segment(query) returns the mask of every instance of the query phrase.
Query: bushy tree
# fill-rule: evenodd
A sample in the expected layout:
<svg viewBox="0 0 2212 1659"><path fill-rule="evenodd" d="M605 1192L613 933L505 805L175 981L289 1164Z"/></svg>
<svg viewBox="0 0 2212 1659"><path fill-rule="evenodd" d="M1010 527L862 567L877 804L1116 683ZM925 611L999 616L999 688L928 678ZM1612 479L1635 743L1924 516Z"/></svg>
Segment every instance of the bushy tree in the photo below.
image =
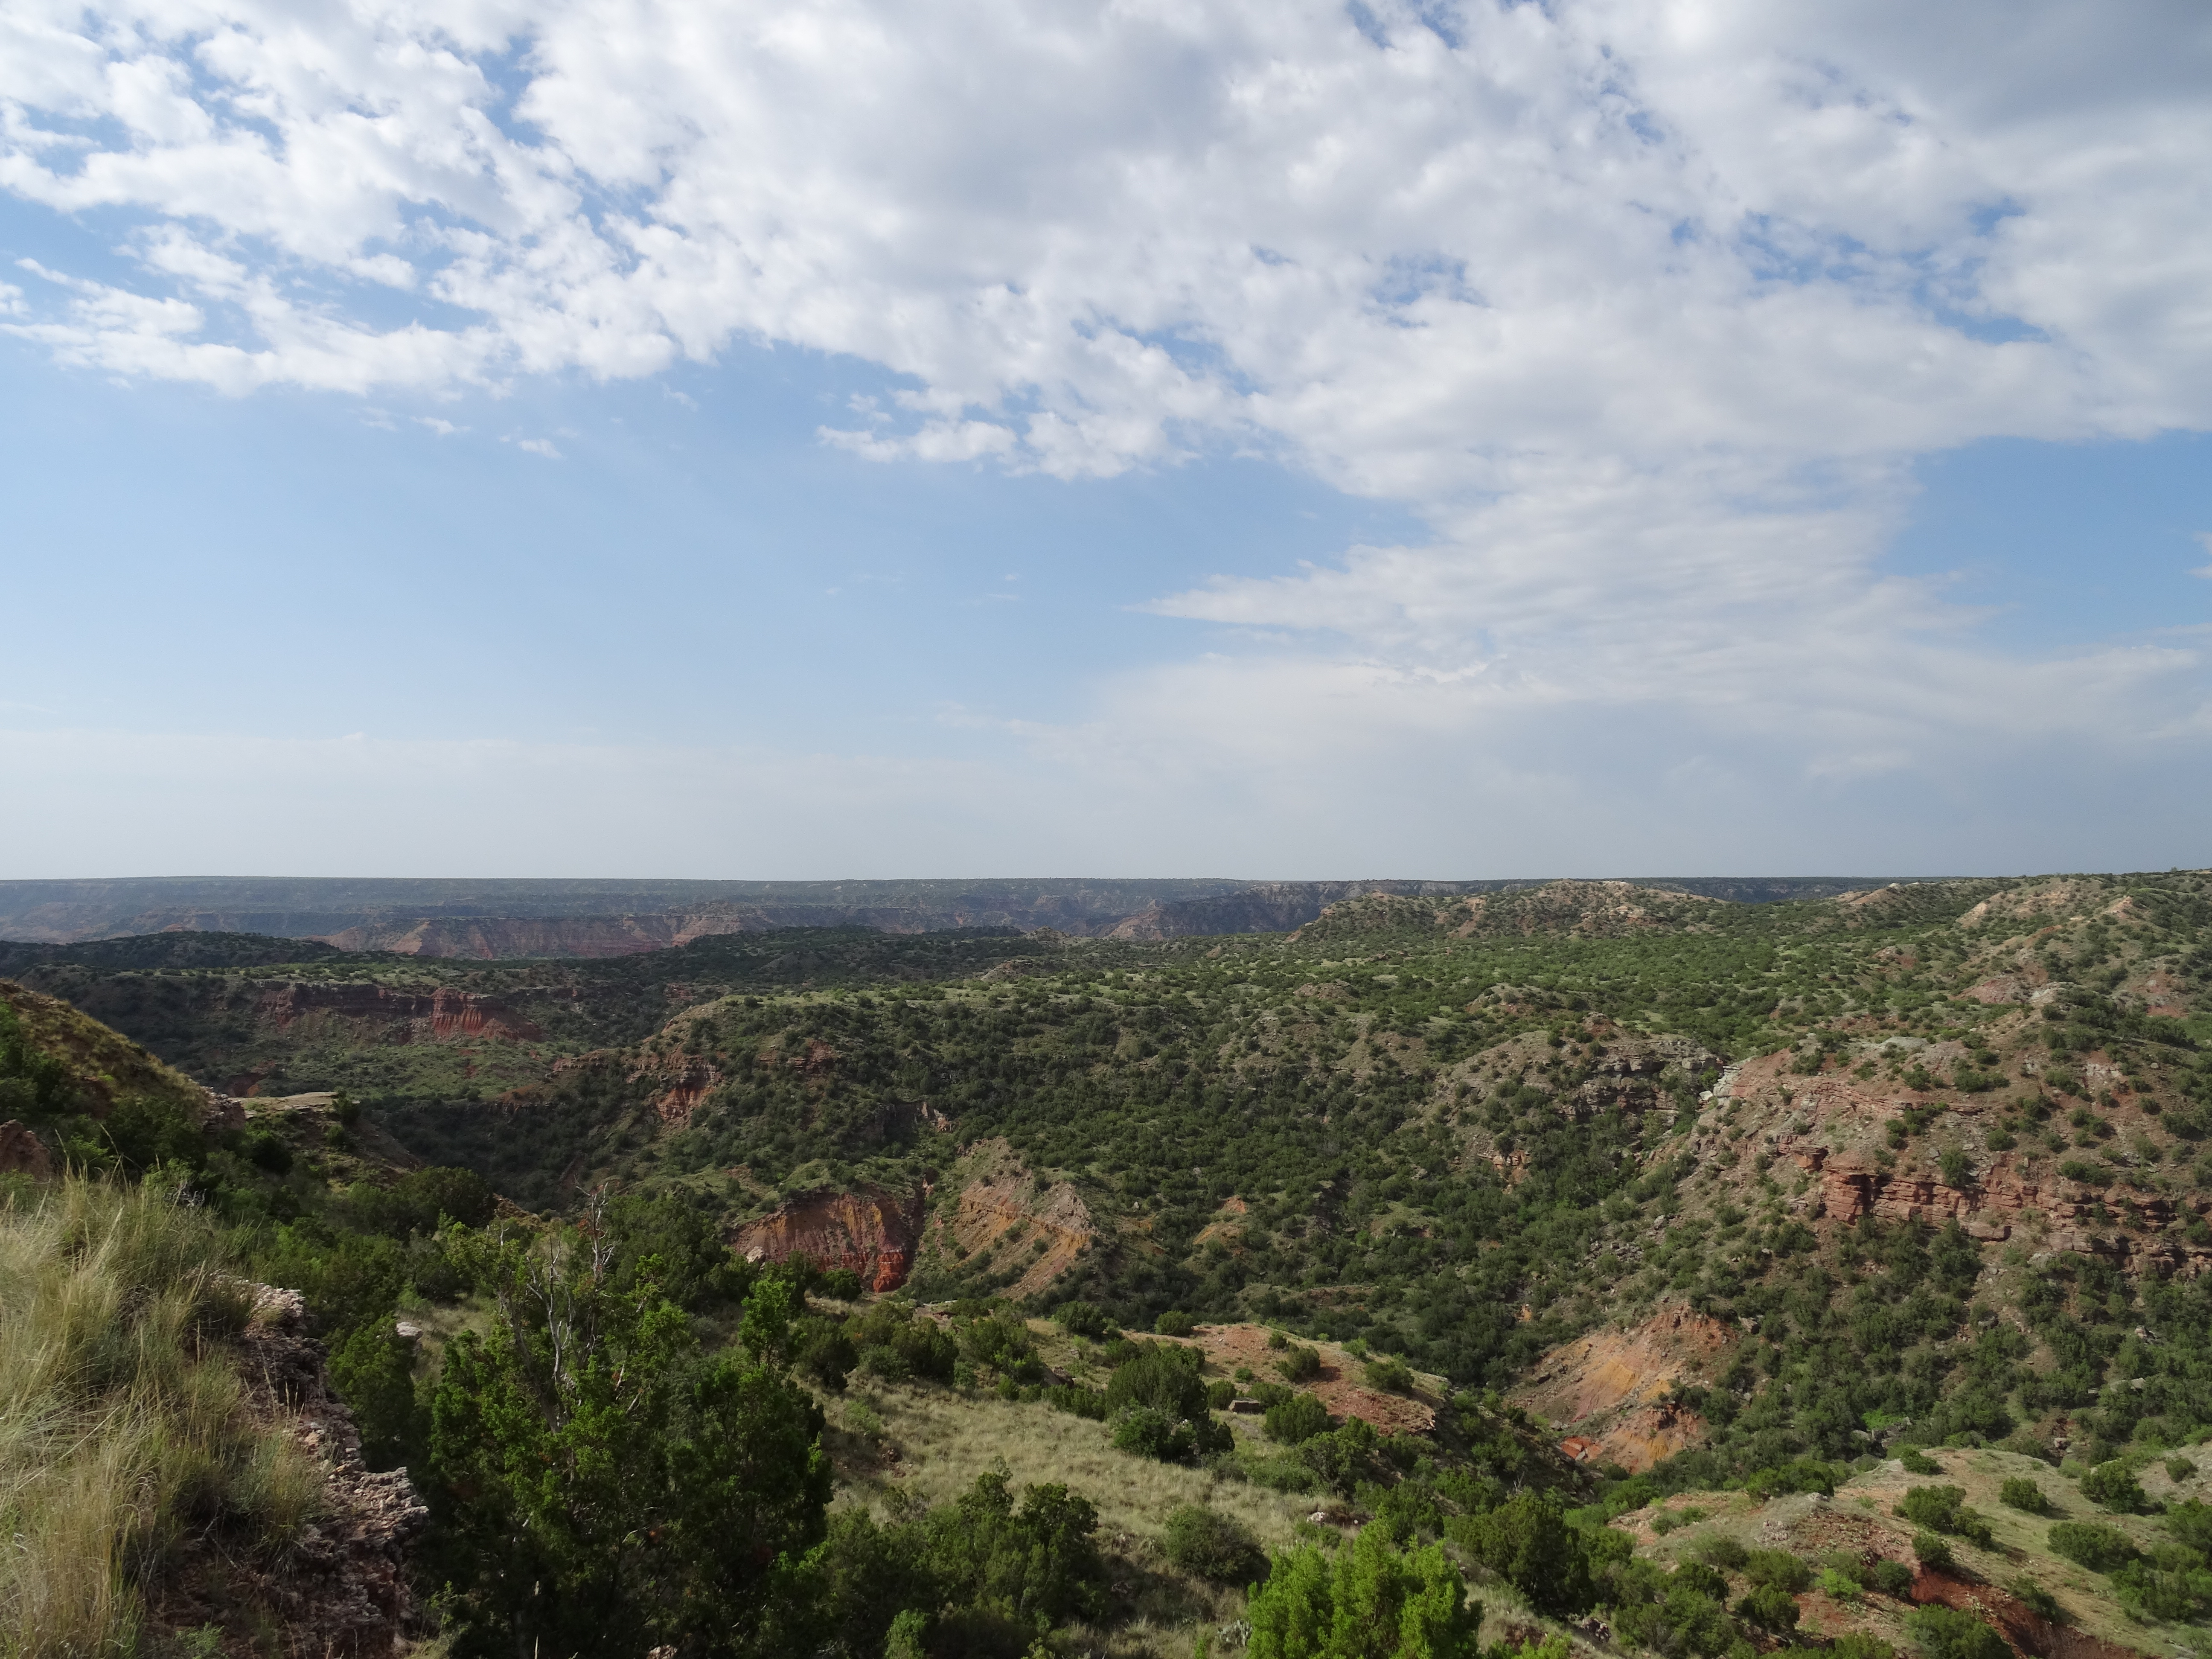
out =
<svg viewBox="0 0 2212 1659"><path fill-rule="evenodd" d="M2061 1521L2050 1527L2046 1540L2051 1552L2098 1572L2109 1572L2137 1558L2140 1553L2127 1535L2116 1528L2098 1523Z"/></svg>
<svg viewBox="0 0 2212 1659"><path fill-rule="evenodd" d="M1916 1609L1906 1619L1906 1632L1927 1659L2008 1659L2012 1649L2002 1636L1990 1625L1967 1613L1933 1603Z"/></svg>
<svg viewBox="0 0 2212 1659"><path fill-rule="evenodd" d="M1466 1600L1464 1582L1437 1545L1401 1553L1376 1528L1368 1528L1332 1561L1310 1546L1276 1555L1266 1582L1254 1590L1248 1609L1252 1659L1473 1659L1482 1609Z"/></svg>
<svg viewBox="0 0 2212 1659"><path fill-rule="evenodd" d="M1564 1506L1555 1493L1523 1491L1488 1513L1454 1522L1452 1535L1540 1609L1555 1613L1582 1611L1591 1604L1592 1589L1586 1551L1580 1535L1565 1520Z"/></svg>
<svg viewBox="0 0 2212 1659"><path fill-rule="evenodd" d="M2081 1476L2081 1491L2086 1498L2112 1512L2123 1514L2138 1513L2148 1506L2148 1500L2134 1474L2124 1463L2117 1460L2097 1465Z"/></svg>
<svg viewBox="0 0 2212 1659"><path fill-rule="evenodd" d="M641 1273L618 1290L611 1240L560 1228L539 1241L487 1240L477 1277L493 1291L501 1318L489 1336L465 1334L450 1347L432 1407L430 1488L442 1518L442 1571L454 1587L461 1652L513 1652L520 1644L574 1655L625 1659L665 1642L718 1656L785 1652L804 1638L811 1614L800 1563L823 1534L831 1471L819 1445L820 1409L784 1375L793 1296L781 1280L763 1280L745 1308L746 1353L699 1354L685 1314Z"/></svg>
<svg viewBox="0 0 2212 1659"><path fill-rule="evenodd" d="M1266 1560L1250 1531L1233 1517L1197 1504L1182 1504L1170 1512L1164 1529L1163 1544L1168 1558L1182 1569L1202 1577L1229 1583L1249 1583L1265 1567Z"/></svg>

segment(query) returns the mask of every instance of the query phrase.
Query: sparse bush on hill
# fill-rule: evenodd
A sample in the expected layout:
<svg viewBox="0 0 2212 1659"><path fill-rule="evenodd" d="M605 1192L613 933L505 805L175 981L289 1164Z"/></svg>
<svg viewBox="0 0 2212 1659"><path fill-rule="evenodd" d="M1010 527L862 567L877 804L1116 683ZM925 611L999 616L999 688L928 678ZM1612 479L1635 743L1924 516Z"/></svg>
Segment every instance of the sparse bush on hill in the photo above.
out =
<svg viewBox="0 0 2212 1659"><path fill-rule="evenodd" d="M1758 1548L1747 1553L1741 1570L1747 1581L1754 1585L1772 1587L1792 1595L1806 1589L1812 1582L1813 1571L1809 1565L1789 1551Z"/></svg>
<svg viewBox="0 0 2212 1659"><path fill-rule="evenodd" d="M1268 1439L1295 1446L1328 1431L1334 1423L1325 1406L1314 1395L1293 1393L1267 1407L1263 1416L1263 1429Z"/></svg>
<svg viewBox="0 0 2212 1659"><path fill-rule="evenodd" d="M1553 1613L1580 1612L1590 1605L1593 1594L1589 1548L1582 1534L1566 1522L1564 1506L1554 1494L1523 1492L1486 1514L1452 1522L1449 1535L1540 1608Z"/></svg>
<svg viewBox="0 0 2212 1659"><path fill-rule="evenodd" d="M1103 1311L1091 1302L1079 1299L1063 1304L1054 1310L1053 1317L1068 1334L1095 1340L1103 1339L1113 1328L1112 1322Z"/></svg>
<svg viewBox="0 0 2212 1659"><path fill-rule="evenodd" d="M2000 1501L2007 1506L2029 1514L2045 1515L2052 1510L2050 1500L2039 1484L2029 1477L2013 1477L2003 1480L2000 1490Z"/></svg>
<svg viewBox="0 0 2212 1659"><path fill-rule="evenodd" d="M1939 1605L1928 1605L1915 1609L1906 1619L1906 1632L1926 1659L2009 1659L2011 1646L1995 1628L1971 1614Z"/></svg>
<svg viewBox="0 0 2212 1659"><path fill-rule="evenodd" d="M1948 1486L1911 1488L1896 1508L1896 1513L1931 1531L1960 1536L1987 1549L1993 1538L1986 1520L1963 1502L1966 1492L1962 1487Z"/></svg>
<svg viewBox="0 0 2212 1659"><path fill-rule="evenodd" d="M1169 1559L1185 1571L1216 1582L1241 1585L1252 1583L1267 1567L1266 1558L1249 1529L1233 1517L1197 1504L1182 1504L1170 1511L1163 1533L1163 1547Z"/></svg>
<svg viewBox="0 0 2212 1659"><path fill-rule="evenodd" d="M2081 1478L2081 1489L2083 1496L2101 1507L2118 1514L2138 1513L2149 1506L2148 1498L2136 1476L2124 1462L2116 1460L2094 1466Z"/></svg>
<svg viewBox="0 0 2212 1659"><path fill-rule="evenodd" d="M2047 1543L2052 1552L2094 1571L2107 1573L2138 1558L2140 1553L2127 1535L2116 1528L2098 1523L2063 1521L2053 1524L2047 1533Z"/></svg>

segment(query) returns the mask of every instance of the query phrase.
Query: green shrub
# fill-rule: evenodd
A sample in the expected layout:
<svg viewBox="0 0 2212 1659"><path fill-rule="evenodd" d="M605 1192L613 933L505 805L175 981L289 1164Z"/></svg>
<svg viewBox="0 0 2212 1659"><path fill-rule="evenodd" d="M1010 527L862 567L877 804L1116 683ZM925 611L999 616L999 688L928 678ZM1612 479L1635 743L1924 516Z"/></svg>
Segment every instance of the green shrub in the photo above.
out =
<svg viewBox="0 0 2212 1659"><path fill-rule="evenodd" d="M1109 1409L1117 1410L1135 1403L1158 1408L1180 1419L1194 1419L1206 1414L1206 1387L1200 1374L1201 1358L1196 1351L1164 1344L1144 1344L1137 1356L1114 1371L1106 1391Z"/></svg>
<svg viewBox="0 0 2212 1659"><path fill-rule="evenodd" d="M1163 1462L1187 1462L1196 1448L1188 1424L1157 1407L1139 1405L1125 1408L1114 1419L1111 1443L1118 1450Z"/></svg>
<svg viewBox="0 0 2212 1659"><path fill-rule="evenodd" d="M1735 1538L1721 1534L1698 1541L1695 1547L1698 1557L1713 1566L1729 1570L1740 1570L1747 1562L1749 1553L1745 1546Z"/></svg>
<svg viewBox="0 0 2212 1659"><path fill-rule="evenodd" d="M1970 1614L1933 1604L1916 1608L1906 1619L1907 1634L1927 1659L2008 1659L2012 1650L2003 1637L1993 1627Z"/></svg>
<svg viewBox="0 0 2212 1659"><path fill-rule="evenodd" d="M1920 1476L1940 1475L1942 1472L1942 1466L1926 1455L1919 1448L1908 1445L1899 1449L1899 1461L1906 1473Z"/></svg>
<svg viewBox="0 0 2212 1659"><path fill-rule="evenodd" d="M1263 1418L1263 1431L1269 1439L1283 1443L1297 1445L1329 1430L1333 1421L1325 1407L1315 1395L1297 1392L1266 1410Z"/></svg>
<svg viewBox="0 0 2212 1659"><path fill-rule="evenodd" d="M2194 1478L2197 1472L2196 1464L2187 1458L2177 1455L2166 1460L2164 1467L2169 1479L2178 1484Z"/></svg>
<svg viewBox="0 0 2212 1659"><path fill-rule="evenodd" d="M2063 1521L2050 1527L2046 1542L2052 1552L2093 1571L2108 1573L2138 1558L2140 1553L2126 1534L2113 1528L2099 1523Z"/></svg>
<svg viewBox="0 0 2212 1659"><path fill-rule="evenodd" d="M1159 1315L1155 1321L1154 1328L1157 1334L1165 1336L1184 1338L1191 1336L1197 1328L1198 1322L1192 1315L1178 1310L1170 1310Z"/></svg>
<svg viewBox="0 0 2212 1659"><path fill-rule="evenodd" d="M1450 1536L1522 1594L1536 1608L1554 1614L1583 1611L1594 1600L1588 1548L1581 1534L1566 1522L1563 1507L1555 1494L1522 1491L1487 1514L1454 1520L1449 1527Z"/></svg>
<svg viewBox="0 0 2212 1659"><path fill-rule="evenodd" d="M2148 1499L2136 1477L2121 1461L2115 1460L2095 1466L2081 1477L2080 1486L2083 1496L2100 1506L2116 1513L2137 1513L2148 1507Z"/></svg>
<svg viewBox="0 0 2212 1659"><path fill-rule="evenodd" d="M1982 1547L1990 1547L1993 1536L1985 1519L1963 1504L1964 1490L1955 1486L1911 1488L1896 1508L1896 1513L1929 1530L1963 1536Z"/></svg>
<svg viewBox="0 0 2212 1659"><path fill-rule="evenodd" d="M1728 1592L1727 1581L1717 1570L1702 1563L1690 1562L1678 1566L1669 1577L1673 1584L1715 1600L1724 1599Z"/></svg>
<svg viewBox="0 0 2212 1659"><path fill-rule="evenodd" d="M914 1376L939 1382L951 1382L960 1354L956 1340L935 1322L919 1316L909 1307L896 1302L879 1302L848 1323L847 1328L860 1354L860 1370L886 1381L903 1381Z"/></svg>
<svg viewBox="0 0 2212 1659"><path fill-rule="evenodd" d="M1069 1334L1095 1340L1102 1339L1112 1329L1112 1323L1103 1310L1089 1301L1078 1299L1065 1303L1053 1313L1053 1319Z"/></svg>
<svg viewBox="0 0 2212 1659"><path fill-rule="evenodd" d="M1911 1545L1915 1556L1923 1568L1934 1571L1948 1572L1955 1566L1955 1559L1949 1546L1940 1535L1921 1530L1913 1535Z"/></svg>
<svg viewBox="0 0 2212 1659"><path fill-rule="evenodd" d="M1401 1359L1389 1356L1378 1356L1366 1362L1364 1376L1369 1386L1386 1391L1409 1395L1414 1392L1415 1382L1413 1372Z"/></svg>
<svg viewBox="0 0 2212 1659"><path fill-rule="evenodd" d="M2193 1498L2172 1506L2163 1520L2167 1533L2182 1545L2212 1558L2212 1506Z"/></svg>
<svg viewBox="0 0 2212 1659"><path fill-rule="evenodd" d="M1303 1346L1291 1346L1277 1363L1277 1369L1286 1380L1294 1382L1310 1380L1318 1376L1322 1368L1321 1358L1317 1349Z"/></svg>
<svg viewBox="0 0 2212 1659"><path fill-rule="evenodd" d="M2004 1480L2000 1489L2000 1501L2007 1506L2029 1514L2045 1515L2051 1513L2051 1506L2049 1498L2034 1480L2027 1477L2014 1477Z"/></svg>
<svg viewBox="0 0 2212 1659"><path fill-rule="evenodd" d="M914 1373L908 1359L896 1348L884 1344L874 1344L858 1350L855 1368L863 1375L887 1382L898 1382L908 1380Z"/></svg>
<svg viewBox="0 0 2212 1659"><path fill-rule="evenodd" d="M1753 1587L1738 1603L1735 1610L1738 1616L1771 1632L1784 1635L1795 1630L1801 1616L1794 1596L1777 1585L1765 1584Z"/></svg>
<svg viewBox="0 0 2212 1659"><path fill-rule="evenodd" d="M957 1340L960 1353L973 1363L1026 1383L1042 1381L1044 1370L1036 1357L1034 1339L1023 1321L1012 1313L1000 1311L971 1320L959 1328Z"/></svg>
<svg viewBox="0 0 2212 1659"><path fill-rule="evenodd" d="M1771 1585L1789 1593L1801 1591L1811 1583L1813 1569L1803 1560L1785 1550L1759 1549L1748 1551L1741 1570L1748 1581L1755 1585Z"/></svg>
<svg viewBox="0 0 2212 1659"><path fill-rule="evenodd" d="M1248 1604L1251 1653L1271 1659L1358 1659L1366 1655L1417 1654L1426 1659L1476 1659L1481 1608L1466 1600L1464 1582L1437 1545L1401 1553L1376 1528L1370 1527L1333 1560L1310 1546L1279 1554Z"/></svg>
<svg viewBox="0 0 2212 1659"><path fill-rule="evenodd" d="M1178 1567L1198 1577L1222 1583L1243 1585L1253 1582L1266 1565L1264 1555L1249 1530L1234 1518L1197 1504L1183 1504L1169 1512L1162 1539L1167 1557Z"/></svg>
<svg viewBox="0 0 2212 1659"><path fill-rule="evenodd" d="M826 1270L821 1277L821 1287L824 1295L836 1299L848 1302L855 1300L861 1295L863 1286L860 1276L856 1270L844 1266Z"/></svg>
<svg viewBox="0 0 2212 1659"><path fill-rule="evenodd" d="M1875 1561L1868 1570L1867 1579L1872 1588L1890 1597L1902 1597L1909 1589L1916 1576L1911 1569L1900 1562L1885 1559Z"/></svg>
<svg viewBox="0 0 2212 1659"><path fill-rule="evenodd" d="M1855 1575L1832 1566L1823 1568L1815 1582L1818 1589L1824 1594L1840 1602L1850 1603L1857 1600L1863 1588L1861 1579Z"/></svg>
<svg viewBox="0 0 2212 1659"><path fill-rule="evenodd" d="M1054 1409L1068 1414L1093 1420L1105 1421L1109 1415L1104 1392L1071 1384L1048 1387L1042 1392L1045 1401Z"/></svg>

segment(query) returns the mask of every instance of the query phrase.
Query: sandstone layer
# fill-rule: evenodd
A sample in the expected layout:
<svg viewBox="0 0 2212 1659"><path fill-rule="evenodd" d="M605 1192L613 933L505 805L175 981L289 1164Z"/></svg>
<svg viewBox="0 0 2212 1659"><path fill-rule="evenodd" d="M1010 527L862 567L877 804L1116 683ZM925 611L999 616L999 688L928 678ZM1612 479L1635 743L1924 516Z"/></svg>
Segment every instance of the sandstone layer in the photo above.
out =
<svg viewBox="0 0 2212 1659"><path fill-rule="evenodd" d="M1617 1462L1634 1473L1704 1440L1706 1427L1697 1413L1668 1399L1677 1382L1706 1385L1717 1376L1741 1337L1730 1327L1680 1304L1666 1304L1632 1328L1597 1331L1549 1352L1512 1397L1542 1417L1571 1431L1563 1446L1579 1462Z"/></svg>
<svg viewBox="0 0 2212 1659"><path fill-rule="evenodd" d="M973 1147L956 1176L957 1192L951 1203L940 1205L931 1222L932 1249L946 1259L969 1261L987 1251L993 1264L1019 1261L1023 1270L1002 1293L1018 1299L1037 1294L1069 1269L1093 1244L1097 1234L1091 1214L1073 1186L1065 1182L1044 1183L1029 1171L1003 1139L994 1138Z"/></svg>
<svg viewBox="0 0 2212 1659"><path fill-rule="evenodd" d="M473 1037L521 1042L541 1041L544 1033L534 1024L507 1009L495 997L442 987L428 992L409 992L372 984L332 984L294 982L265 991L256 1009L259 1016L281 1030L317 1018L382 1026L385 1041L439 1040Z"/></svg>
<svg viewBox="0 0 2212 1659"><path fill-rule="evenodd" d="M923 1220L926 1194L920 1190L905 1195L875 1188L850 1192L824 1188L793 1197L768 1215L738 1228L730 1242L738 1255L754 1261L783 1261L803 1256L824 1269L845 1267L858 1273L866 1286L878 1292L898 1289L910 1273Z"/></svg>

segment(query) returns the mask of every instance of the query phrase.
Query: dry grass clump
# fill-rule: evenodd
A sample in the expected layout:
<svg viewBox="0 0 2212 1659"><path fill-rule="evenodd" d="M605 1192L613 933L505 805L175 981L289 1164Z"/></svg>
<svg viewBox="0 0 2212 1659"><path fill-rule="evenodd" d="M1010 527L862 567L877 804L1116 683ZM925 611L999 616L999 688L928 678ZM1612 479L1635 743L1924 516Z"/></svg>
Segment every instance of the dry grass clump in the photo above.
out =
<svg viewBox="0 0 2212 1659"><path fill-rule="evenodd" d="M85 1659L134 1653L144 1626L140 1591L184 1538L218 1528L249 1548L276 1548L297 1534L323 1501L321 1470L290 1437L256 1423L222 1340L245 1326L252 1310L246 1289L221 1273L219 1243L209 1222L153 1189L118 1188L72 1177L0 1208L0 1535L12 1546L0 1554L0 1656L6 1659Z"/></svg>

